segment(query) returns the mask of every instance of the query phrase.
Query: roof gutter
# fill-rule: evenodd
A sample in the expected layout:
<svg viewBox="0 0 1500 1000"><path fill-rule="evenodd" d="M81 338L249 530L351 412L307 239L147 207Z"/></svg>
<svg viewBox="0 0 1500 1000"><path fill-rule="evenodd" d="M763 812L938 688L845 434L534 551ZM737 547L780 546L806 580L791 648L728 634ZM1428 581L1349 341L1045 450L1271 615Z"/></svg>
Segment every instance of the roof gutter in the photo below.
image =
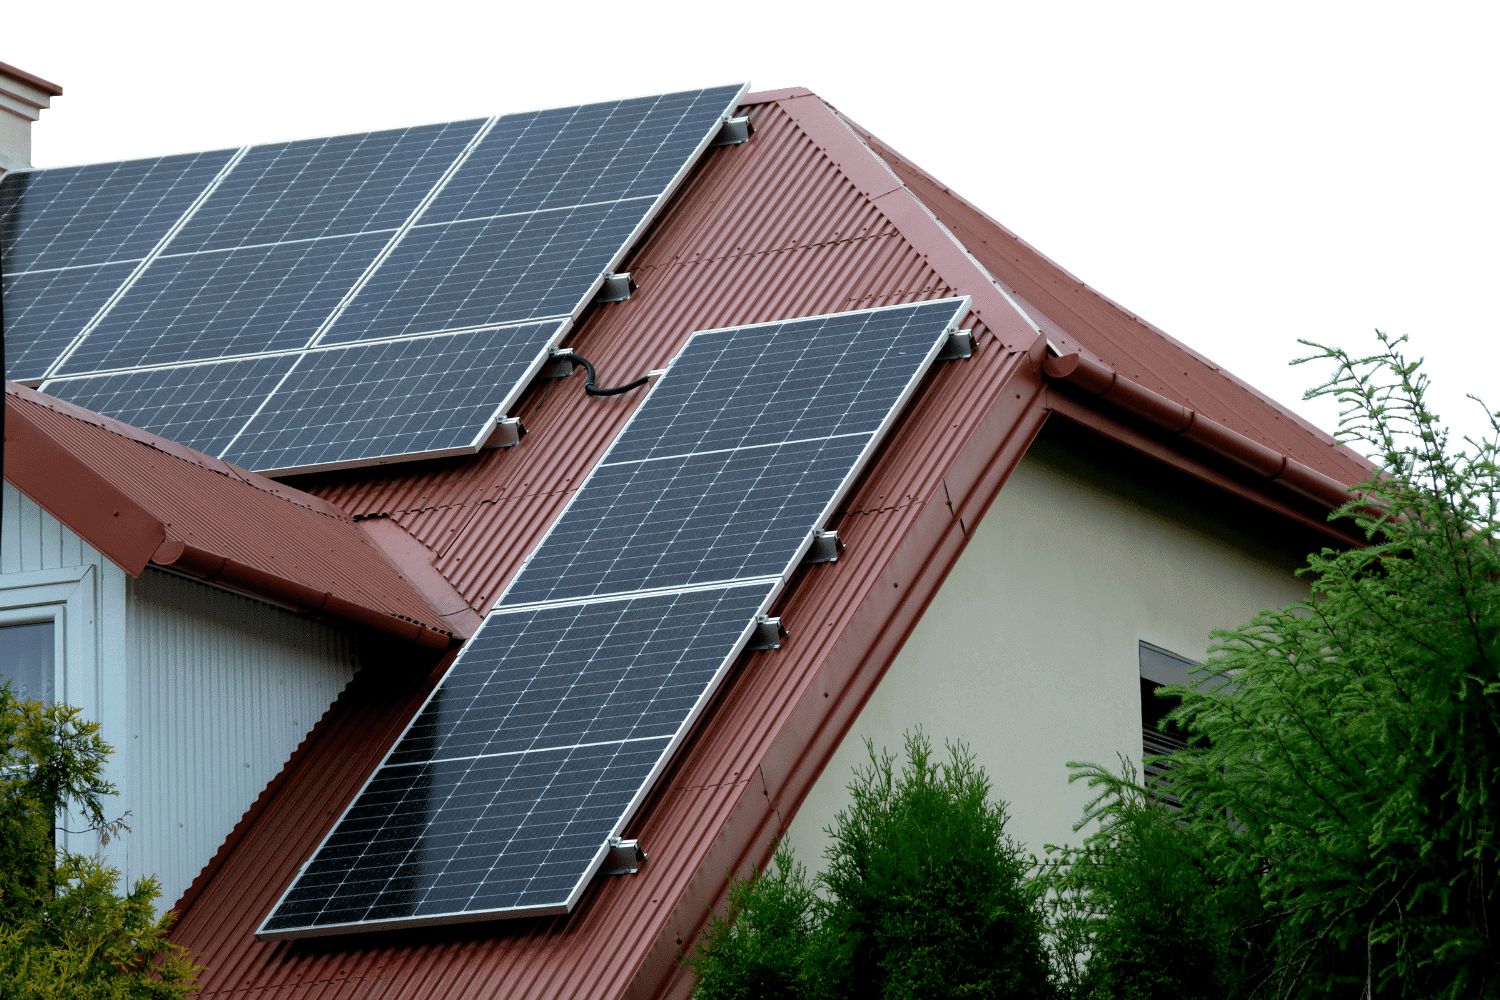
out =
<svg viewBox="0 0 1500 1000"><path fill-rule="evenodd" d="M1043 363L1043 373L1115 405L1168 432L1207 449L1272 482L1276 483L1333 510L1359 497L1352 488L1226 426L1120 375L1101 363L1074 353L1062 356L1048 356Z"/></svg>

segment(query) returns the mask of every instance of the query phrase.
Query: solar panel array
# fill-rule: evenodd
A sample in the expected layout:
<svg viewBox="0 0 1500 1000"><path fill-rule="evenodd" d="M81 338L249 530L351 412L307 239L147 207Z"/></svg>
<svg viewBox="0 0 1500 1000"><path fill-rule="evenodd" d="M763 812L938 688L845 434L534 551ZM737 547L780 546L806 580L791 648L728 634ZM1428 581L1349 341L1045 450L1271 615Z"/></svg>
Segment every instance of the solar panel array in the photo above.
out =
<svg viewBox="0 0 1500 1000"><path fill-rule="evenodd" d="M265 939L569 911L738 653L968 307L968 299L949 300L697 333L659 381L398 742L259 930Z"/></svg>
<svg viewBox="0 0 1500 1000"><path fill-rule="evenodd" d="M40 383L45 391L258 471L282 473L474 451L691 165L745 91L735 86L508 116L129 162L8 174L0 182L0 268L3 272L8 378Z"/></svg>

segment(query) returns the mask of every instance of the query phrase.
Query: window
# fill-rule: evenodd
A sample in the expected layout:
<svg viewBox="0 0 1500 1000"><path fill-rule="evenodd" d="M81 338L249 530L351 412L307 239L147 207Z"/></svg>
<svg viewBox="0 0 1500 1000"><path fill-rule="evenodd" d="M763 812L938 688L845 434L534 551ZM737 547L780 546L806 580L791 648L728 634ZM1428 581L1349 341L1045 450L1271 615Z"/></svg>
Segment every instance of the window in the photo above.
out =
<svg viewBox="0 0 1500 1000"><path fill-rule="evenodd" d="M50 703L55 700L56 659L55 653L56 625L52 619L47 621L10 624L0 624L0 682L9 681L14 694L21 699L38 700Z"/></svg>
<svg viewBox="0 0 1500 1000"><path fill-rule="evenodd" d="M1139 642L1139 651L1143 758L1163 755L1185 747L1188 743L1174 725L1163 731L1157 728L1164 717L1180 703L1180 698L1157 696L1158 689L1168 684L1188 684L1190 670L1198 666L1196 662L1149 643ZM1158 785L1169 767L1161 762L1144 765L1144 781L1149 786ZM1163 791L1160 801L1174 808L1180 808L1180 803L1175 796Z"/></svg>

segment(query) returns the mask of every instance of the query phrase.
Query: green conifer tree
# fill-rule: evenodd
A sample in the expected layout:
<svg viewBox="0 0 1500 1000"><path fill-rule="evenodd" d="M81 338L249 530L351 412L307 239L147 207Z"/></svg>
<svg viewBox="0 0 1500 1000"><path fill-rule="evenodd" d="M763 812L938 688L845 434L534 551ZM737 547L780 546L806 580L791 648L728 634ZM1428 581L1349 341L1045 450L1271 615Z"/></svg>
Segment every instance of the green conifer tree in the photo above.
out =
<svg viewBox="0 0 1500 1000"><path fill-rule="evenodd" d="M8 683L0 688L0 996L17 1000L174 1000L188 996L197 971L182 949L166 939L171 914L157 919L151 907L159 891L155 879L141 879L124 897L116 893L119 874L94 859L54 848L54 823L75 816L85 829L99 832L105 841L124 830L122 821L107 822L101 800L115 791L102 775L110 748L98 736L98 724L84 721L76 708L15 699Z"/></svg>

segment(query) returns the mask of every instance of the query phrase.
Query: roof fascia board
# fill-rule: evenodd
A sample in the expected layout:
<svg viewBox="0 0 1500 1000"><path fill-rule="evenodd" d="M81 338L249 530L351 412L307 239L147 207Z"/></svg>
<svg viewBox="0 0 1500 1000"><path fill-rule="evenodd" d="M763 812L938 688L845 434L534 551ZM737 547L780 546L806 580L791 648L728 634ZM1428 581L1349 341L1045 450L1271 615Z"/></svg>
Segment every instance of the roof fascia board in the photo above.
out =
<svg viewBox="0 0 1500 1000"><path fill-rule="evenodd" d="M812 94L779 101L780 106L852 184L886 216L905 239L937 273L961 293L972 296L972 311L1009 350L1026 350L1041 331L938 219L908 190L902 181L827 104Z"/></svg>
<svg viewBox="0 0 1500 1000"><path fill-rule="evenodd" d="M135 579L139 576L167 536L166 526L138 502L81 461L53 437L8 394L5 424L5 476L15 487Z"/></svg>

